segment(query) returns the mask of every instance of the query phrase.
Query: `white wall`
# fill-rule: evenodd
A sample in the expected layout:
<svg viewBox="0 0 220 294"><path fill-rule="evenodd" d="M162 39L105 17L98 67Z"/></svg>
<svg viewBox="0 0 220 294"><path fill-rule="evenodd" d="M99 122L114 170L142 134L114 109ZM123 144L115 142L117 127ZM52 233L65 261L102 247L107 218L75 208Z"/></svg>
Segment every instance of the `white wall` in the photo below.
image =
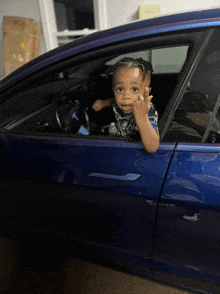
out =
<svg viewBox="0 0 220 294"><path fill-rule="evenodd" d="M220 0L152 0L148 1L140 0L106 0L107 5L108 27L109 28L123 24L125 24L138 19L139 4L161 4L161 14L169 14L182 12L194 10L207 9L215 7L220 7Z"/></svg>
<svg viewBox="0 0 220 294"><path fill-rule="evenodd" d="M41 22L40 12L39 9L38 0L0 0L0 79L3 75L4 69L4 64L3 43L3 35L2 31L3 23L3 17L6 16L12 16L28 18L37 20L37 21ZM41 42L41 47L40 52L41 54L45 52L45 44L44 39L42 33Z"/></svg>
<svg viewBox="0 0 220 294"><path fill-rule="evenodd" d="M0 29L0 80L3 76L4 72L4 59L3 44L3 32L1 24L2 26L2 24L1 22Z"/></svg>
<svg viewBox="0 0 220 294"><path fill-rule="evenodd" d="M106 0L107 18L107 28L109 28L125 24L138 19L139 4L161 4L161 11L162 15L167 14L177 13L187 11L203 9L207 9L215 7L220 7L220 0L152 0L148 1L140 0ZM38 0L0 0L0 79L3 75L4 67L3 41L2 26L3 16L15 16L29 18L42 22L41 19ZM44 53L46 50L43 31L42 33L40 54Z"/></svg>

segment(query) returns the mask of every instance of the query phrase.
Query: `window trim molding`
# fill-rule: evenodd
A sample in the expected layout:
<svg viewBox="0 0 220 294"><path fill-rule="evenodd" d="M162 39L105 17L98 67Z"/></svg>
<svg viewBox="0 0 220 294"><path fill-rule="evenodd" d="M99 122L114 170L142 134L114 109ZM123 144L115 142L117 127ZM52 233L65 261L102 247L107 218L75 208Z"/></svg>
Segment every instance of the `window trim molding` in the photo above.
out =
<svg viewBox="0 0 220 294"><path fill-rule="evenodd" d="M58 43L56 33L56 23L55 12L53 2L53 0L38 0L39 8L41 17L41 21L42 25L43 33L46 49L46 51L48 51L58 47Z"/></svg>
<svg viewBox="0 0 220 294"><path fill-rule="evenodd" d="M98 30L104 30L108 28L107 21L107 5L106 1L108 0L93 0L94 12L95 28Z"/></svg>

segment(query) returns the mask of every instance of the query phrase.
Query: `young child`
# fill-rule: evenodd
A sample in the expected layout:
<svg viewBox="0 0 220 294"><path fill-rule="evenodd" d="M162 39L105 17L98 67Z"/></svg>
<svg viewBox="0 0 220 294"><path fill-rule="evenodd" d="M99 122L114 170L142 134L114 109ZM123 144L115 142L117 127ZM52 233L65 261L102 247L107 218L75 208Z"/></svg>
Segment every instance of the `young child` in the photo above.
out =
<svg viewBox="0 0 220 294"><path fill-rule="evenodd" d="M106 100L97 100L92 107L95 111L98 111L105 107L113 105L113 109L115 113L116 125L119 135L126 137L135 137L140 136L145 149L150 153L156 152L159 146L159 133L157 124L158 116L156 111L151 101L153 97L149 95L151 90L150 86L152 67L150 63L145 61L141 58L136 59L130 58L122 58L111 68L113 75L112 84L113 82L113 90L115 98Z"/></svg>

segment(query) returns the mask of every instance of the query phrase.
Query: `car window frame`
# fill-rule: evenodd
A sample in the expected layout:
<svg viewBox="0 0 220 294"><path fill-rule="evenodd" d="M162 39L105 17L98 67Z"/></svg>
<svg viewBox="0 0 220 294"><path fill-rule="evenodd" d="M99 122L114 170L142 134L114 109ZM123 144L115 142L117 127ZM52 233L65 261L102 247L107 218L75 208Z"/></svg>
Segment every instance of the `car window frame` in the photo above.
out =
<svg viewBox="0 0 220 294"><path fill-rule="evenodd" d="M167 106L159 123L160 137L162 140L174 112L177 107L185 88L187 87L187 82L192 75L198 62L199 51L201 51L200 46L207 40L207 36L212 29L203 29L205 28L197 30L185 30L176 32L168 33L162 36L162 35L143 36L142 38L132 39L125 42L118 42L115 46L115 44L106 45L101 48L97 48L87 52L83 52L73 56L63 61L56 63L48 68L46 68L27 77L22 82L22 87L20 82L12 86L12 88L4 91L0 102L5 101L13 94L24 89L27 84L33 84L32 87L48 76L52 72L54 75L63 72L66 67L73 67L81 64L82 60L86 62L94 59L97 55L101 58L103 58L110 55L109 59L122 54L126 54L130 52L134 52L152 49L172 46L191 45L193 44L193 49L190 57L184 65L180 74L181 78L175 88L172 96L171 96ZM61 134L54 134L54 136L58 136ZM184 78L184 83L181 82Z"/></svg>
<svg viewBox="0 0 220 294"><path fill-rule="evenodd" d="M215 118L219 108L220 102L220 93L219 95L213 110L208 124L202 139L201 143L205 143L209 135L214 119Z"/></svg>
<svg viewBox="0 0 220 294"><path fill-rule="evenodd" d="M172 96L169 102L168 103L160 122L160 125L164 126L161 128L159 128L160 132L160 136L161 140L162 140L169 126L175 112L183 96L186 89L189 84L190 80L199 64L200 59L201 59L203 54L209 43L209 41L214 33L214 29L210 29L205 32L205 33L201 38L192 48L192 50L188 59L184 65L181 72L180 71L179 81L177 84Z"/></svg>

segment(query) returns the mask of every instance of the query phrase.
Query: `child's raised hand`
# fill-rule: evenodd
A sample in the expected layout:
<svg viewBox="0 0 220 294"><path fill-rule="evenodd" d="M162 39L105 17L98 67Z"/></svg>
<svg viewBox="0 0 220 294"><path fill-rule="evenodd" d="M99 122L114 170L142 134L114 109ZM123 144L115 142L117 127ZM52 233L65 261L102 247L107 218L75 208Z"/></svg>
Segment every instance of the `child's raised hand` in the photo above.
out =
<svg viewBox="0 0 220 294"><path fill-rule="evenodd" d="M147 87L145 89L144 96L140 95L139 94L137 99L133 104L133 112L135 116L136 120L139 117L146 117L146 113L147 115L150 109L150 104L153 97L152 95L149 95L151 90L151 88Z"/></svg>

